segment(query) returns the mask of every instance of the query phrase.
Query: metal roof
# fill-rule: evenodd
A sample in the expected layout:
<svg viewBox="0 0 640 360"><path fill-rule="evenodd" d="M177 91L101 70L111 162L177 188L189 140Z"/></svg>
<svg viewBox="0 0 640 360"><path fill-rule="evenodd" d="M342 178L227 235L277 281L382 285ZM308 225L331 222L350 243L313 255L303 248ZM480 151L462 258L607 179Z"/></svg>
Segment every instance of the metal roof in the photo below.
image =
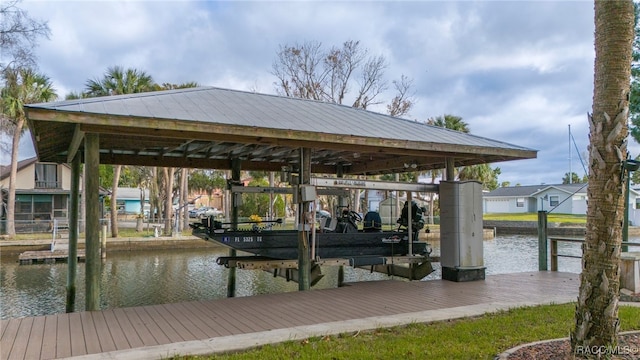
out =
<svg viewBox="0 0 640 360"><path fill-rule="evenodd" d="M375 174L445 168L445 158L453 158L457 166L531 158L535 158L537 151L515 145L338 104L210 87L193 88L25 105L39 161L69 162L68 154L82 149L81 140L84 133L99 133L101 163L227 169L231 159L240 159L244 170L279 170L283 165L298 164L298 150L302 147L312 148L312 171L316 173L335 173L339 165L345 174Z"/></svg>

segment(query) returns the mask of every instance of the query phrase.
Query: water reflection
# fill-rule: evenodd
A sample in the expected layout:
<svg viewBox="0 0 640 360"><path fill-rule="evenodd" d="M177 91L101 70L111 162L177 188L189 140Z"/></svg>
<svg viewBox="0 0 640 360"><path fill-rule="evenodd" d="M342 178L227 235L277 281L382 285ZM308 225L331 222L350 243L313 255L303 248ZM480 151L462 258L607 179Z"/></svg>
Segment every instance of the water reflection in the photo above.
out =
<svg viewBox="0 0 640 360"><path fill-rule="evenodd" d="M102 309L177 302L207 300L226 297L227 269L216 264L216 257L228 255L225 248L187 250L118 252L109 253L103 267L101 281L101 305ZM65 311L67 264L52 264L18 265L17 259L4 256L0 269L0 319L28 316L48 315ZM537 238L530 236L503 236L484 242L485 265L489 274L529 271L537 271ZM260 294L297 291L299 285L263 271L237 270L237 296L248 296ZM387 275L345 267L346 282L388 279ZM326 267L322 269L325 275L313 289L330 288L337 286L338 267ZM84 309L84 263L78 265L76 309ZM559 271L580 272L580 260L563 258L559 263ZM560 243L559 253L580 255L580 244ZM441 275L439 264L433 264L436 271L424 280L439 279ZM434 250L433 255L439 255L440 249L438 240L431 243Z"/></svg>

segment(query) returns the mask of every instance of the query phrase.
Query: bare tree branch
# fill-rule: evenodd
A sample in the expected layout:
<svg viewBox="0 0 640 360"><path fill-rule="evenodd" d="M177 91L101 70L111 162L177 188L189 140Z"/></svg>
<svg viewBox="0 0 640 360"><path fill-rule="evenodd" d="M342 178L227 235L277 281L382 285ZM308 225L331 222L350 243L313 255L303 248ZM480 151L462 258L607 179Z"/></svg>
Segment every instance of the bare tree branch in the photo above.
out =
<svg viewBox="0 0 640 360"><path fill-rule="evenodd" d="M387 66L385 58L381 56L369 58L365 64L362 71L359 91L357 97L352 106L358 108L367 109L368 106L383 103L380 101L376 101L375 98L382 92L387 89L387 83L383 79L384 70Z"/></svg>
<svg viewBox="0 0 640 360"><path fill-rule="evenodd" d="M48 39L50 34L50 30L46 21L42 21L31 18L26 11L18 7L21 0L0 1L0 69L3 70L10 65L15 68L26 67L31 67L35 68L36 63L33 50L37 45L38 38L42 36Z"/></svg>
<svg viewBox="0 0 640 360"><path fill-rule="evenodd" d="M403 74L400 80L394 80L393 84L396 90L397 94L387 106L387 111L389 115L396 117L400 117L408 114L415 102L413 98L415 93L409 93L411 88L413 84L413 80L408 78Z"/></svg>

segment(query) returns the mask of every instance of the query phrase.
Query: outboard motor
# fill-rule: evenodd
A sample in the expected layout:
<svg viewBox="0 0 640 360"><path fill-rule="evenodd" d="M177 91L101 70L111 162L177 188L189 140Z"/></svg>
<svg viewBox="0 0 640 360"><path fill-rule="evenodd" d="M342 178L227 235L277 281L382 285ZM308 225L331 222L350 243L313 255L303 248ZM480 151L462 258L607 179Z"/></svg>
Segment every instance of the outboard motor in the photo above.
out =
<svg viewBox="0 0 640 360"><path fill-rule="evenodd" d="M423 210L419 207L415 201L412 201L411 213L412 223L412 231L416 232L424 227ZM401 214L401 216L397 221L400 227L407 228L409 219L408 200L404 204Z"/></svg>
<svg viewBox="0 0 640 360"><path fill-rule="evenodd" d="M358 227L357 222L362 220L362 217L358 214L345 208L343 211L341 216L337 218L338 222L335 231L341 233L354 233L358 232Z"/></svg>
<svg viewBox="0 0 640 360"><path fill-rule="evenodd" d="M379 213L374 211L370 211L366 213L364 218L363 227L364 232L381 232L382 230L381 218Z"/></svg>

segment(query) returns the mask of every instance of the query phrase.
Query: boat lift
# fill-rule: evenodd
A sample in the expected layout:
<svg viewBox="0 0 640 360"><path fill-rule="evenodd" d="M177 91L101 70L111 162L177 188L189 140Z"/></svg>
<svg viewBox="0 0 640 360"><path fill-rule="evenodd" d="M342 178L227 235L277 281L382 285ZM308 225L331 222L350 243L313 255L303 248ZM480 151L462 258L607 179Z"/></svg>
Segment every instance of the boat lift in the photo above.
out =
<svg viewBox="0 0 640 360"><path fill-rule="evenodd" d="M315 243L316 230L312 230L311 261L311 287L323 277L319 266L341 266L349 266L362 268L375 272L385 273L390 276L397 276L407 278L411 280L419 280L434 271L431 262L438 259L430 258L430 252L424 256L412 254L412 221L408 221L407 231L410 256L380 256L379 263L365 266L359 265L354 259L346 258L321 258L315 256L316 241ZM309 193L315 197L319 195L349 196L349 189L355 189L397 191L407 191L407 202L411 203L411 196L413 192L438 192L439 184L428 184L336 178L312 177L309 185L304 185L305 189L312 188ZM258 256L235 256L217 258L217 263L226 267L250 270L258 269L271 272L276 276L281 276L290 281L297 281L298 275L298 260L285 260L269 258ZM230 189L232 194L249 193L297 194L297 187L255 187L236 185L231 184ZM306 225L304 231L310 231L313 227ZM315 207L314 205L312 218L315 219ZM342 282L341 276L338 281Z"/></svg>

